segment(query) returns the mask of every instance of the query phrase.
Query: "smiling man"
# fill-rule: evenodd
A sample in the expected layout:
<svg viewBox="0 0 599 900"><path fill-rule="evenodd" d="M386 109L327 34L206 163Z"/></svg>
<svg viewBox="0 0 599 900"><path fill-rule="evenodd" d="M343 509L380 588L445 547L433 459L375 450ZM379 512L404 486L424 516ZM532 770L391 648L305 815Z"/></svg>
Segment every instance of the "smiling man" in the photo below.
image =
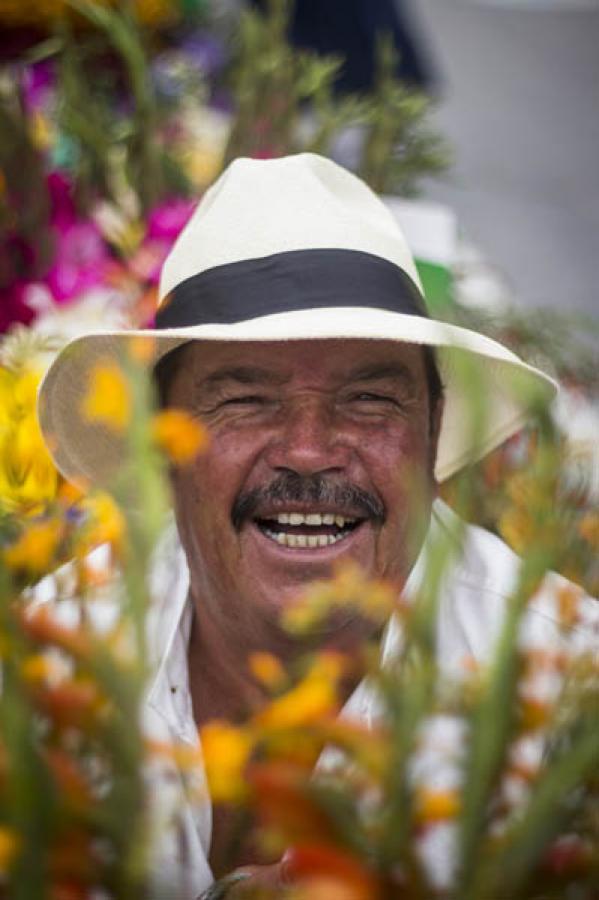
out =
<svg viewBox="0 0 599 900"><path fill-rule="evenodd" d="M357 562L369 577L384 577L395 584L398 598L417 589L429 533L454 528L454 515L436 499L437 484L496 446L525 422L530 404L552 397L554 384L502 346L474 332L435 321L427 315L414 262L391 214L362 182L327 159L307 154L275 160L235 160L206 194L164 264L156 329L147 333L155 339L155 373L163 404L183 408L206 424L212 437L206 453L171 474L177 535L171 557L165 552L156 586L156 618L152 620L157 669L148 696L146 715L154 734L197 746L197 727L210 718L236 719L258 695L246 664L251 650L268 650L287 660L298 647L279 625L279 615L312 580L329 576L336 562ZM491 648L519 566L516 557L495 536L468 526L462 548L444 582L437 631L437 654L441 671L455 669L465 656L483 660ZM78 415L93 362L118 354L131 331L81 337L56 359L44 382L40 403L41 420L57 463L65 474L104 482L119 463L119 447L112 435ZM163 841L156 851L156 869L163 897L194 898L213 880L210 866L223 836L222 814L183 804L181 840ZM374 626L349 614L331 620L318 636L322 645L352 651ZM560 632L553 605L553 583L531 601L526 624L544 642L559 640ZM371 720L373 701L362 686L348 698L346 713ZM474 419L468 410L472 384L484 399ZM383 642L383 653L391 652L398 636L391 623ZM277 867L253 878L278 878Z"/></svg>

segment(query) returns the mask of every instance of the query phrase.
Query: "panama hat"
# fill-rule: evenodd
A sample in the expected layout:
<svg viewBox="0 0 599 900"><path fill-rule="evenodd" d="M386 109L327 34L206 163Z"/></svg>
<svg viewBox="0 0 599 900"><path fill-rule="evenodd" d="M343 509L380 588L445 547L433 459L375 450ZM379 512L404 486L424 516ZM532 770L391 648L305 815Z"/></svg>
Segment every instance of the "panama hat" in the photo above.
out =
<svg viewBox="0 0 599 900"><path fill-rule="evenodd" d="M105 483L122 459L118 436L97 423L88 421L81 411L91 369L101 361L118 357L132 336L153 336L151 365L174 348L190 341L262 342L298 340L359 339L407 342L434 348L444 386L445 404L435 469L440 482L500 444L524 424L534 403L552 398L556 386L549 377L525 363L504 346L476 332L432 319L427 313L414 261L396 221L380 199L357 177L325 157L307 153L272 160L240 159L233 161L204 196L164 262L154 330L115 330L84 335L68 343L48 370L40 390L39 413L42 429L59 470L67 477ZM484 388L486 416L476 434L468 425L469 386L464 380L464 361L468 372Z"/></svg>

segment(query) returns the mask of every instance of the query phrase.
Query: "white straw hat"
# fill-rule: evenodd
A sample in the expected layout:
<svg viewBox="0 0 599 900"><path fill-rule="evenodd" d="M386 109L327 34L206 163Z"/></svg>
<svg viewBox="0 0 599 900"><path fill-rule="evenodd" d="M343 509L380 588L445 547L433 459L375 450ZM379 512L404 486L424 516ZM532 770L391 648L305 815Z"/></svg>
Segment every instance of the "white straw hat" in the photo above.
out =
<svg viewBox="0 0 599 900"><path fill-rule="evenodd" d="M169 351L189 341L271 341L345 339L370 339L416 343L435 349L446 394L435 472L440 482L500 444L526 422L532 404L553 397L556 386L548 376L526 364L504 346L476 332L430 319L425 309L420 282L410 251L390 211L362 181L330 160L310 153L270 160L236 159L208 190L176 242L163 267L155 329L92 333L69 342L53 363L41 385L39 411L42 429L57 465L66 477L105 482L121 458L120 439L107 428L87 420L81 411L91 368L101 360L118 356L132 335L155 337L152 364ZM469 389L462 376L465 362L485 393L485 420L475 435L469 424Z"/></svg>

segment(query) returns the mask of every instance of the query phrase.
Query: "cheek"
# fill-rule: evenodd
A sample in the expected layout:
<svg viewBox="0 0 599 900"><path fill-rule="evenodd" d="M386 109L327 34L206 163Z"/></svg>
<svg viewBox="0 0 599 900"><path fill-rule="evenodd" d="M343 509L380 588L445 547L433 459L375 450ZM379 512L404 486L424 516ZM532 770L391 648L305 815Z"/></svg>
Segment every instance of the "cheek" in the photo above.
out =
<svg viewBox="0 0 599 900"><path fill-rule="evenodd" d="M363 443L363 453L364 465L378 484L384 495L394 495L412 491L416 485L420 486L430 479L430 446L427 433L423 428L406 427L383 428L377 433L372 432Z"/></svg>

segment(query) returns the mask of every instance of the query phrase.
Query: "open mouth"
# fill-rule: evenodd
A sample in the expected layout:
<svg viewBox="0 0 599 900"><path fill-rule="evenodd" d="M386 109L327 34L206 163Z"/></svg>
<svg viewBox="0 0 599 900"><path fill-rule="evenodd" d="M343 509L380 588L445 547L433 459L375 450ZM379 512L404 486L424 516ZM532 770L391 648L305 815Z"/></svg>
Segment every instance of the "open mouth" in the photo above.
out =
<svg viewBox="0 0 599 900"><path fill-rule="evenodd" d="M330 512L317 512L303 513L291 511L278 513L270 517L256 517L253 521L262 533L271 540L283 547L296 548L326 548L344 540L363 523L365 519L350 517Z"/></svg>

